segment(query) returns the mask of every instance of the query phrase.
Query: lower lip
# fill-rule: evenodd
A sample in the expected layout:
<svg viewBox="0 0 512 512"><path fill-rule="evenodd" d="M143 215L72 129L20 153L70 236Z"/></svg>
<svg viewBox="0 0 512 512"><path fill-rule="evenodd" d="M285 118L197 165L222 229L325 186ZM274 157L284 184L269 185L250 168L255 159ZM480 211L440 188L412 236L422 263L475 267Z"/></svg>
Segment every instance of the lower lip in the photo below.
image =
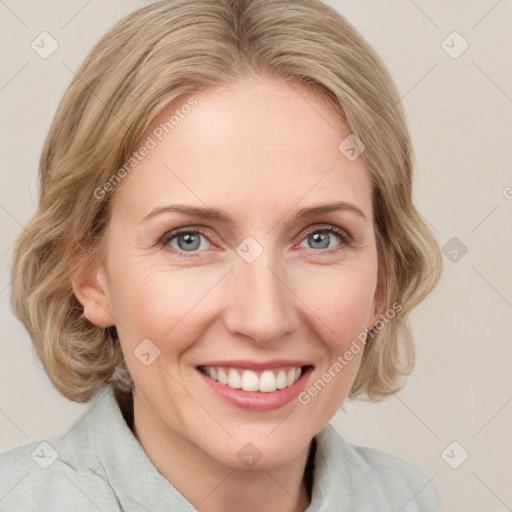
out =
<svg viewBox="0 0 512 512"><path fill-rule="evenodd" d="M296 399L304 388L307 380L312 370L312 366L307 368L292 386L271 392L249 391L245 391L241 389L233 389L226 385L223 385L208 377L197 369L204 381L214 393L232 405L241 409L252 411L266 411L278 409Z"/></svg>

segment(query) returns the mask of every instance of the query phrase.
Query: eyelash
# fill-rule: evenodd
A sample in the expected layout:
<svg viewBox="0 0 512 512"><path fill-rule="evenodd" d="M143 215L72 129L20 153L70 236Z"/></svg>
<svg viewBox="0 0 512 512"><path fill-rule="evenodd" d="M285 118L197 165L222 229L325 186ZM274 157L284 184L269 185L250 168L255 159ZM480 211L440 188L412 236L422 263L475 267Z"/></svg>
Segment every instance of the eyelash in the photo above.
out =
<svg viewBox="0 0 512 512"><path fill-rule="evenodd" d="M181 257L198 257L198 254L205 251L191 251L189 255L186 251L182 251L173 247L168 246L169 242L180 234L200 234L208 238L213 236L212 232L208 229L203 227L198 226L194 227L180 228L169 232L164 235L159 243L163 247L167 248L172 252L179 255ZM309 248L311 251L318 252L331 253L342 249L342 248L350 246L353 241L352 236L345 230L332 225L325 225L321 226L317 226L307 229L300 242L306 238L311 234L317 232L323 232L327 234L334 233L340 237L341 241L340 245L334 248L322 250L318 250Z"/></svg>

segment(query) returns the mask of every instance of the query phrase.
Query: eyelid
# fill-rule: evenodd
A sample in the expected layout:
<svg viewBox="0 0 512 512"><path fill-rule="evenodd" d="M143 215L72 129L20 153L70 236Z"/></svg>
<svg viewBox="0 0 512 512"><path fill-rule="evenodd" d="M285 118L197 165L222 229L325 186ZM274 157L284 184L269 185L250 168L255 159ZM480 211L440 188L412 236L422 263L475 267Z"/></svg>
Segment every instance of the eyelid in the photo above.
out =
<svg viewBox="0 0 512 512"><path fill-rule="evenodd" d="M307 228L306 228L304 232L301 231L301 237L300 241L307 237L310 234L317 231L325 231L337 234L343 241L345 243L349 243L354 240L353 236L345 229L335 225L331 224L316 224Z"/></svg>
<svg viewBox="0 0 512 512"><path fill-rule="evenodd" d="M206 227L202 226L185 226L187 227L177 228L169 231L164 234L159 241L159 244L166 246L171 240L177 236L182 233L199 233L208 238L209 242L212 243L208 237L215 238L213 231Z"/></svg>

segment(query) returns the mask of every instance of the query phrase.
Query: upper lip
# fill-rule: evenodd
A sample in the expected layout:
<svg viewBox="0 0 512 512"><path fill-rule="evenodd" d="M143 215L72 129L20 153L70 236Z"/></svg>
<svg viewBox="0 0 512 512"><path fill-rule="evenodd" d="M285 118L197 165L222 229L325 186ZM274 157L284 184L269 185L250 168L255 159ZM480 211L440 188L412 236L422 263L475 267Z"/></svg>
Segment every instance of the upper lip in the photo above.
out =
<svg viewBox="0 0 512 512"><path fill-rule="evenodd" d="M310 362L302 360L281 359L277 360L267 361L266 362L246 360L233 360L213 361L205 362L197 366L233 368L261 371L279 368L285 366L301 367L306 366L311 366Z"/></svg>

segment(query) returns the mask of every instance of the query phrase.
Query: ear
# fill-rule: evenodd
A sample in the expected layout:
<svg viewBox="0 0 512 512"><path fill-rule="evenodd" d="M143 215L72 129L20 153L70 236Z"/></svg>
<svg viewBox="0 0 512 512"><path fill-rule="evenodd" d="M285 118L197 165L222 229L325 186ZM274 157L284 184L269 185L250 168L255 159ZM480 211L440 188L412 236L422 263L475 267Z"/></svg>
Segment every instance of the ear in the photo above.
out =
<svg viewBox="0 0 512 512"><path fill-rule="evenodd" d="M71 278L73 290L75 295L84 308L84 316L92 323L101 327L108 327L115 324L112 312L110 297L108 291L105 268L102 263L89 261L83 258L75 259L75 263L72 267Z"/></svg>

